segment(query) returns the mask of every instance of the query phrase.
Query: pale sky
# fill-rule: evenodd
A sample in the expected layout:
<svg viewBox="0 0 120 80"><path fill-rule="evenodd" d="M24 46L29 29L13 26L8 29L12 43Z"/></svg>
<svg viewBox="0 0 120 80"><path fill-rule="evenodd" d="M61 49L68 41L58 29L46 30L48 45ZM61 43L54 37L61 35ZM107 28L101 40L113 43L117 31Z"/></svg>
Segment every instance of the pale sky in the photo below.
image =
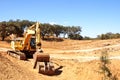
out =
<svg viewBox="0 0 120 80"><path fill-rule="evenodd" d="M82 28L82 30L81 35L84 36L95 37L100 34L110 32L116 33L120 33L119 28L120 30L120 0L0 0L0 21L7 21L11 19L14 20L18 19L23 20L23 19L33 21L38 21L42 23L49 23L53 24L56 23L56 24L72 26L72 25L77 26L81 26Z"/></svg>

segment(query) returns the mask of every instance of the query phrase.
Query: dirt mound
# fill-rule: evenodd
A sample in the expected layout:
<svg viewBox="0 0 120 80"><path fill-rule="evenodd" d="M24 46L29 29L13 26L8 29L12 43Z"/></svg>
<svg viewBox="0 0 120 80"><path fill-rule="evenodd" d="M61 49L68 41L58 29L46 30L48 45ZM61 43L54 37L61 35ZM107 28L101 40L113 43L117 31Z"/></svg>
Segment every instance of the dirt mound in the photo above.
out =
<svg viewBox="0 0 120 80"><path fill-rule="evenodd" d="M33 76L31 72L30 74L30 71L25 70L25 69L20 67L19 65L14 63L4 56L3 57L3 53L2 56L0 52L0 80L33 80L34 76Z"/></svg>
<svg viewBox="0 0 120 80"><path fill-rule="evenodd" d="M76 61L72 60L53 60L51 61L55 64L61 65L62 73L60 75L50 76L44 75L37 73L37 71L32 69L32 65L31 62L17 61L15 62L16 59L13 58L8 56L7 55L2 53L2 55L0 52L0 67L1 65L0 72L0 80L40 80L38 79L43 80L95 80L96 78L95 76L91 75L91 73L97 76L98 80L102 80L99 78L101 78L99 73L96 73L96 71L97 71L99 67L99 63L95 61L92 62L80 63Z"/></svg>

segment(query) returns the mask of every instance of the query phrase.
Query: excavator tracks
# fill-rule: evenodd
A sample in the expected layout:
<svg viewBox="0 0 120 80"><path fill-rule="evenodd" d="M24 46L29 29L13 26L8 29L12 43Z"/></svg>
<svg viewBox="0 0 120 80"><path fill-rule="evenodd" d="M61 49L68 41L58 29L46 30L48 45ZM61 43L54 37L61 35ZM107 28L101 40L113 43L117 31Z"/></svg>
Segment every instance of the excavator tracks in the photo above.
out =
<svg viewBox="0 0 120 80"><path fill-rule="evenodd" d="M15 51L9 50L8 49L7 54L11 56L19 59L20 60L26 60L26 55L23 53L19 51Z"/></svg>

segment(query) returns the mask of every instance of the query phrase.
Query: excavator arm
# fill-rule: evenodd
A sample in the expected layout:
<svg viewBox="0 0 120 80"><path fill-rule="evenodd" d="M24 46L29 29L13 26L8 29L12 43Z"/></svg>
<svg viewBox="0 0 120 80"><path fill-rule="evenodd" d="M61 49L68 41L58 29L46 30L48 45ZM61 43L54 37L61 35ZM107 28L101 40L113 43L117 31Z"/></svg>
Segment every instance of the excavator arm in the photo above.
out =
<svg viewBox="0 0 120 80"><path fill-rule="evenodd" d="M41 32L39 24L37 21L36 26L36 36L35 34L36 38L36 51L41 51L41 37L40 32L41 34L40 30Z"/></svg>
<svg viewBox="0 0 120 80"><path fill-rule="evenodd" d="M24 46L22 47L25 48L25 46L31 47L29 46L31 45L28 46L30 40L33 35L35 37L34 41L35 39L35 43L36 51L41 51L41 39L40 30L40 26L39 22L35 22L37 23L33 25L28 28L24 34L24 38L25 36L23 43Z"/></svg>

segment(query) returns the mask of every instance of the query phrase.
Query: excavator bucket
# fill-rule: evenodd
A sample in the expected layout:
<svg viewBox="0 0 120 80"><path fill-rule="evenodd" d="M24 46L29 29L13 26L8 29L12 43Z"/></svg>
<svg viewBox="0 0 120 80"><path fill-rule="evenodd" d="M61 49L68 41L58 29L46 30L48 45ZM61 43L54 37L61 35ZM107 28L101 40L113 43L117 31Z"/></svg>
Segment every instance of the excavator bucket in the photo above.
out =
<svg viewBox="0 0 120 80"><path fill-rule="evenodd" d="M46 53L35 52L37 53L33 54L33 58L35 61L42 62L49 62L50 60L50 55Z"/></svg>
<svg viewBox="0 0 120 80"><path fill-rule="evenodd" d="M50 61L47 66L43 65L38 64L40 65L39 66L38 72L46 75L54 75L55 73L54 66L50 64Z"/></svg>
<svg viewBox="0 0 120 80"><path fill-rule="evenodd" d="M38 69L39 71L37 72L48 75L53 75L54 73L54 66L50 64L50 58L49 54L36 52L33 56L34 60L34 68L33 66L34 70L38 65Z"/></svg>

